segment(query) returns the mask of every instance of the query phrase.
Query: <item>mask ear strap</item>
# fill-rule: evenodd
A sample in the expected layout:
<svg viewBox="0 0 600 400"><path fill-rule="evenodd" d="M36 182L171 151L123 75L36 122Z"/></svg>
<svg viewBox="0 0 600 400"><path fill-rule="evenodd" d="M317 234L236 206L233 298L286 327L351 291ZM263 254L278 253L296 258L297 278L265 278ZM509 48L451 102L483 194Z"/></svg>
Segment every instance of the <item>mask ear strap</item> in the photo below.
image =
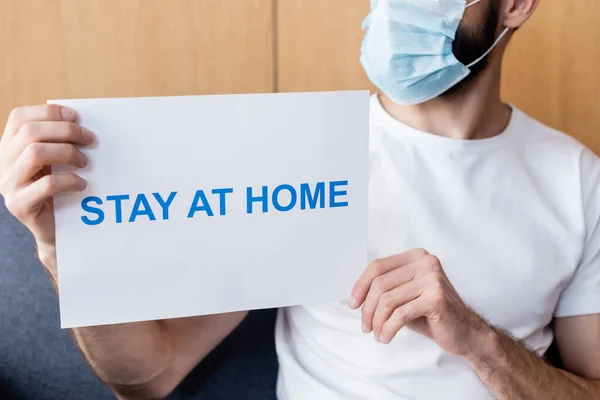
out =
<svg viewBox="0 0 600 400"><path fill-rule="evenodd" d="M480 57L465 67L470 68L483 60L500 42L510 29L508 26L496 40L492 46Z"/></svg>
<svg viewBox="0 0 600 400"><path fill-rule="evenodd" d="M466 5L465 8L471 7L472 6L482 1L483 0L476 0L471 3Z"/></svg>

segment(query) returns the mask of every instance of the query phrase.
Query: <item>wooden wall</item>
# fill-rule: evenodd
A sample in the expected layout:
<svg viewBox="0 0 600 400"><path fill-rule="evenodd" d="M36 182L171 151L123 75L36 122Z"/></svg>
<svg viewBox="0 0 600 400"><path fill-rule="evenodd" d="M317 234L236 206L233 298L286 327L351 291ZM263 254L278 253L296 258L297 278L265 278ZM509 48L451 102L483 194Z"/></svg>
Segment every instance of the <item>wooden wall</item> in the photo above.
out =
<svg viewBox="0 0 600 400"><path fill-rule="evenodd" d="M369 0L280 0L277 7L278 47L277 65L278 69L278 89L283 92L358 89L372 88L359 61L361 44L364 33L361 28L361 23L369 11Z"/></svg>
<svg viewBox="0 0 600 400"><path fill-rule="evenodd" d="M574 1L554 0L541 0L540 6L533 17L513 39L505 63L503 93L505 99L512 102L546 124L575 136L600 155L600 24L598 18L600 14L600 0L578 0Z"/></svg>
<svg viewBox="0 0 600 400"><path fill-rule="evenodd" d="M17 105L40 103L50 98L138 96L326 90L371 88L359 62L360 43L363 35L360 24L370 8L367 0L16 0L0 0L0 121L4 121L9 109ZM518 32L510 45L505 64L503 91L504 98L549 125L572 134L600 154L600 24L596 22L600 11L600 0L541 0L540 6L532 20Z"/></svg>
<svg viewBox="0 0 600 400"><path fill-rule="evenodd" d="M47 99L66 98L176 95L220 93L269 92L274 89L273 68L274 37L273 32L273 0L0 0L0 120L5 121L7 112L16 105L44 103Z"/></svg>

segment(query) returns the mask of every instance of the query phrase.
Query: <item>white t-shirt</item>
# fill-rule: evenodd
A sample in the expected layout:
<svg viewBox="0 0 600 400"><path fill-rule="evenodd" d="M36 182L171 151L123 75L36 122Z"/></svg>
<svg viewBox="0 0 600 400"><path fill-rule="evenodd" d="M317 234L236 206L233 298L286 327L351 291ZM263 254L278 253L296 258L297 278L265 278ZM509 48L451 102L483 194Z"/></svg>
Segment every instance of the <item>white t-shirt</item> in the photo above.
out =
<svg viewBox="0 0 600 400"><path fill-rule="evenodd" d="M600 313L600 160L580 143L533 120L514 107L507 131L493 138L468 141L441 137L414 129L389 116L375 95L371 101L370 180L370 259L382 258L420 246L439 257L447 275L465 302L492 324L510 333L540 355L545 353L554 338L549 325L553 317ZM360 311L351 310L343 300L335 303L280 309L276 329L276 343L280 366L277 392L280 400L385 399L488 399L492 397L465 360L444 352L434 341L404 328L389 345L377 344L372 335L362 334Z"/></svg>

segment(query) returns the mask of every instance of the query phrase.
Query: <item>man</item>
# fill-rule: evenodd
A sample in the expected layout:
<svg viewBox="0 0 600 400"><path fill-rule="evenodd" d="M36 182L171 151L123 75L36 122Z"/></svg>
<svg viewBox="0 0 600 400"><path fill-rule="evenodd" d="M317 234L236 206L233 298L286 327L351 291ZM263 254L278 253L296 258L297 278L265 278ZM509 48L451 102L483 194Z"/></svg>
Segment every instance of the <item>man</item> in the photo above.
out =
<svg viewBox="0 0 600 400"><path fill-rule="evenodd" d="M462 0L375 0L367 20L362 62L368 74L384 95L372 97L370 188L370 252L373 260L351 292L347 304L333 303L279 310L275 339L280 362L278 398L286 399L600 399L600 160L581 144L538 123L515 108L501 103L499 93L501 60L509 38L533 13L539 0L475 0L467 7ZM63 162L82 168L87 160L78 147L92 143L94 134L77 125L75 112L57 105L17 108L10 116L0 146L0 190L9 209L34 233L40 258L54 283L57 279L51 195L84 189L86 183L75 174L51 175L47 166ZM122 398L158 398L170 392L186 374L239 324L245 312L210 316L75 329L74 336L95 372ZM557 344L566 370L555 369L542 360L553 339Z"/></svg>

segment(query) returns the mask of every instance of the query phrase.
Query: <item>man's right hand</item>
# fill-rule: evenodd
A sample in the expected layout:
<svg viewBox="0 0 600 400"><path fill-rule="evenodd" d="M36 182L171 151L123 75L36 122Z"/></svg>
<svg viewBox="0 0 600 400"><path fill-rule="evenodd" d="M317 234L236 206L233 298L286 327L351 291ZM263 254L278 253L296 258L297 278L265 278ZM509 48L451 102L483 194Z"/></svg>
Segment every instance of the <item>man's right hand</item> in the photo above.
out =
<svg viewBox="0 0 600 400"><path fill-rule="evenodd" d="M92 144L94 140L93 133L77 124L77 115L74 110L57 105L39 105L13 109L9 117L0 144L0 193L4 198L7 209L25 225L34 234L40 258L56 281L55 262L44 262L45 258L55 258L55 230L52 197L57 194L85 190L86 181L74 173L58 174L51 174L51 166L58 164L67 164L80 168L85 167L88 159L78 148Z"/></svg>
<svg viewBox="0 0 600 400"><path fill-rule="evenodd" d="M94 140L94 135L76 123L77 115L73 110L55 104L16 108L11 114L0 142L0 194L5 198L6 207L34 234L40 259L56 283L57 279L54 217L52 198L57 194L85 190L86 182L75 173L51 174L51 166L58 164L68 164L80 168L87 164L87 158L78 148L91 144ZM163 398L174 389L196 364L208 354L245 318L246 312L238 312L169 320L140 322L73 329L73 334L86 359L99 377L122 399Z"/></svg>

